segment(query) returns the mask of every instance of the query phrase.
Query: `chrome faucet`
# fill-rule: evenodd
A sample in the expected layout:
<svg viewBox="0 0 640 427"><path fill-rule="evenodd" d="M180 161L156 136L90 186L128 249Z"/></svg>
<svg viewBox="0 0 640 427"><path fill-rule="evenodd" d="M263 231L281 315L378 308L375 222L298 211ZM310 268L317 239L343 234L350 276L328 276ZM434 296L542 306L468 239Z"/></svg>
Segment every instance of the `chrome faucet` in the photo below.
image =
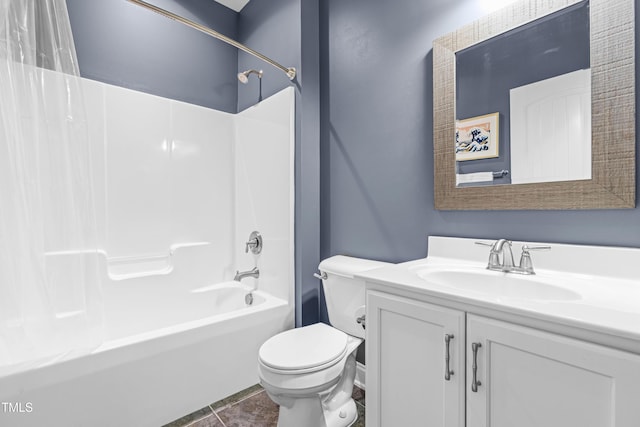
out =
<svg viewBox="0 0 640 427"><path fill-rule="evenodd" d="M500 239L494 243L491 249L487 269L507 272L512 270L514 266L514 262L512 250L512 242L505 239Z"/></svg>
<svg viewBox="0 0 640 427"><path fill-rule="evenodd" d="M259 278L259 272L260 274L258 267L255 267L251 270L242 272L238 271L237 271L235 276L233 280L236 281L241 281L243 278L248 277Z"/></svg>
<svg viewBox="0 0 640 427"><path fill-rule="evenodd" d="M500 239L492 244L481 242L475 242L477 244L491 247L487 269L497 271L529 275L535 274L530 254L530 250L550 250L551 246L533 246L523 245L519 266L515 266L512 251L512 242L505 239Z"/></svg>

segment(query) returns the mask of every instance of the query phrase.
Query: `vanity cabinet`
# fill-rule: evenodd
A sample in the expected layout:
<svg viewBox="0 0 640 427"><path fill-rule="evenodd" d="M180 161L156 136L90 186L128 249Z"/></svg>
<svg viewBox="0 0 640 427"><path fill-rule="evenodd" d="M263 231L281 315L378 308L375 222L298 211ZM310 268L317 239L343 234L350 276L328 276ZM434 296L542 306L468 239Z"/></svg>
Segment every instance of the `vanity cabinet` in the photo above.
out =
<svg viewBox="0 0 640 427"><path fill-rule="evenodd" d="M383 426L388 427L401 426L464 427L465 363L464 357L465 339L465 313L387 293L368 291L366 304L367 310L366 368L367 372L366 409L367 426Z"/></svg>
<svg viewBox="0 0 640 427"><path fill-rule="evenodd" d="M367 425L386 427L402 425L438 427L442 426L495 427L640 427L640 355L634 354L531 328L485 317L385 292L367 291ZM445 379L446 352L445 337L448 333L455 336L449 345L450 366L454 373L449 380Z"/></svg>

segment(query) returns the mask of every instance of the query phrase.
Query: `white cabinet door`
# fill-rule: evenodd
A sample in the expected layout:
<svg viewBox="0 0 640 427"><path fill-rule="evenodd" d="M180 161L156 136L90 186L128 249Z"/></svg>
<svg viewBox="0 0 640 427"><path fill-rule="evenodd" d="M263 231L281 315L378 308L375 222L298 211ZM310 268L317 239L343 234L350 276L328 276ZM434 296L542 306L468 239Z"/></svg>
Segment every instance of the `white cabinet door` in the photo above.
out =
<svg viewBox="0 0 640 427"><path fill-rule="evenodd" d="M585 342L477 316L467 315L467 427L640 427L640 356ZM474 379L480 383L474 393L472 389ZM480 345L475 355L472 347L474 343Z"/></svg>
<svg viewBox="0 0 640 427"><path fill-rule="evenodd" d="M368 427L424 426L433 427L464 427L464 378L465 313L377 291L368 291L366 307L366 355L367 384L366 403L366 418ZM444 338L449 335L448 351L450 375L446 375L447 361L447 345Z"/></svg>

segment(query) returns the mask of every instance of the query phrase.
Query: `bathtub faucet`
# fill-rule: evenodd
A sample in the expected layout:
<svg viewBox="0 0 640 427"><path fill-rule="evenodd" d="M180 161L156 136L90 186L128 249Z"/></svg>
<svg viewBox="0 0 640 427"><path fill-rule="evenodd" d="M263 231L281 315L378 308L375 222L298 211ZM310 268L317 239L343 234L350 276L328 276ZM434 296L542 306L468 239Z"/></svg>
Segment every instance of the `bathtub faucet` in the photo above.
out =
<svg viewBox="0 0 640 427"><path fill-rule="evenodd" d="M243 272L237 271L235 277L234 276L234 281L241 281L243 278L248 277L259 278L259 270L256 266L251 270Z"/></svg>
<svg viewBox="0 0 640 427"><path fill-rule="evenodd" d="M248 277L259 278L259 271L258 267L254 267L253 269L245 272L236 271L236 276L235 274L234 281L240 282L243 278ZM254 290L248 292L245 296L245 302L247 306L252 305L254 300L253 293L256 289L254 286Z"/></svg>

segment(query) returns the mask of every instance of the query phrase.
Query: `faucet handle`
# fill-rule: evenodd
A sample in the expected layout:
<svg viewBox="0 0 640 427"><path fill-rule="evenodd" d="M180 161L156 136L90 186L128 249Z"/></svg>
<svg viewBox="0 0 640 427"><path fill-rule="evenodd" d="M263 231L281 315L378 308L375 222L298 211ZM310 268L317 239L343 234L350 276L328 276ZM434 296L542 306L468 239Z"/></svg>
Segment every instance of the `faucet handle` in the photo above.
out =
<svg viewBox="0 0 640 427"><path fill-rule="evenodd" d="M247 253L249 252L249 248L253 248L252 249L257 246L257 239L251 239L245 243L245 253Z"/></svg>
<svg viewBox="0 0 640 427"><path fill-rule="evenodd" d="M257 255L261 253L263 246L263 242L261 234L257 231L253 231L250 235L249 239L245 245L245 253L248 253L250 249L252 253Z"/></svg>
<svg viewBox="0 0 640 427"><path fill-rule="evenodd" d="M488 243L480 241L476 241L475 244L478 245L490 247L492 247L495 245L495 241L494 243Z"/></svg>
<svg viewBox="0 0 640 427"><path fill-rule="evenodd" d="M520 261L519 266L520 271L525 274L535 274L530 254L530 250L550 250L552 246L532 246L524 245L522 248L522 252Z"/></svg>
<svg viewBox="0 0 640 427"><path fill-rule="evenodd" d="M527 253L532 250L551 250L551 246L532 246L524 245L522 248L522 252L524 253L526 252Z"/></svg>

